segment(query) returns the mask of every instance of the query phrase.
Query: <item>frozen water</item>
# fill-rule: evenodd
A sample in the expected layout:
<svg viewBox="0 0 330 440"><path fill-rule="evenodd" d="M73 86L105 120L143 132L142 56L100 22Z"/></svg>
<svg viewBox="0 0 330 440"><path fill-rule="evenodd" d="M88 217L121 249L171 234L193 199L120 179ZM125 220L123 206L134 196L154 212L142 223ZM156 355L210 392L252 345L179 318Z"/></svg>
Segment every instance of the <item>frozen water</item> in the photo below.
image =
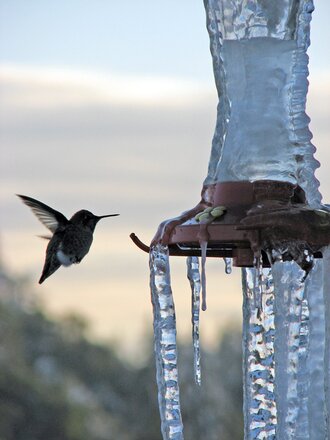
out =
<svg viewBox="0 0 330 440"><path fill-rule="evenodd" d="M319 183L314 175L315 169L320 165L313 155L316 149L311 143L311 133L308 127L309 119L305 112L308 83L308 58L306 52L309 42L309 23L314 4L310 1L282 0L275 2L266 2L262 0L205 0L215 79L219 96L218 113L206 184L234 181L252 181L266 179L297 183L305 190L309 204L314 207L320 207L321 196L318 190Z"/></svg>
<svg viewBox="0 0 330 440"><path fill-rule="evenodd" d="M325 405L326 427L326 435L329 439L330 431L330 317L330 260L330 246L323 249L323 291L325 310L325 330L325 343L324 366L325 388Z"/></svg>
<svg viewBox="0 0 330 440"><path fill-rule="evenodd" d="M224 67L227 75L227 91L231 106L231 113L223 149L222 165L217 172L217 181L256 180L269 179L286 181L296 183L296 162L294 150L298 150L291 141L293 134L291 95L290 90L293 80L292 66L295 61L297 47L293 40L283 41L272 38L260 38L256 39L239 41L233 40L223 41L223 47ZM311 136L309 130L305 134L304 142L309 141ZM304 114L305 126L309 121ZM305 86L307 92L307 80Z"/></svg>
<svg viewBox="0 0 330 440"><path fill-rule="evenodd" d="M305 424L308 423L309 440L322 440L326 438L325 429L325 373L324 368L325 358L325 311L323 293L330 294L323 291L324 287L323 285L324 271L327 265L326 259L315 259L313 268L310 272L306 280L306 298L308 306L309 321L309 336L308 345L304 348L306 365L305 372L306 377L305 386L309 389L305 394L306 403L303 411L308 413L304 414ZM305 325L308 323L305 319Z"/></svg>
<svg viewBox="0 0 330 440"><path fill-rule="evenodd" d="M200 314L200 296L201 284L199 268L199 262L198 257L187 257L187 276L190 282L192 294L192 334L194 354L194 373L195 381L197 385L201 385L201 376L200 353L199 324Z"/></svg>
<svg viewBox="0 0 330 440"><path fill-rule="evenodd" d="M230 115L226 128L221 159L215 172L214 180L221 182L244 180L257 180L270 179L302 184L301 177L302 165L312 167L314 171L318 164L310 155L316 151L310 142L311 134L308 128L309 119L304 112L306 100L296 102L298 96L307 95L307 78L297 74L296 59L302 56L294 40L280 40L273 38L260 38L249 40L223 40L222 52L224 69L227 77L226 92L230 105ZM310 160L305 163L304 156Z"/></svg>
<svg viewBox="0 0 330 440"><path fill-rule="evenodd" d="M256 269L247 269L243 270L244 302L244 350L245 374L245 410L246 438L268 438L263 436L260 424L253 424L254 412L258 406L255 400L255 390L261 390L253 387L254 372L259 370L263 360L259 353L265 330L263 323L267 312L265 308L265 296L271 291L265 286L272 287L273 297L267 300L268 306L272 304L273 335L272 342L268 347L273 352L271 363L274 368L274 375L268 385L272 385L274 390L273 398L277 416L275 426L276 438L307 440L323 440L327 437L325 412L329 406L328 399L329 363L328 344L326 334L327 321L325 320L330 280L326 281L330 265L330 251L325 249L323 260L316 260L307 278L304 271L294 262L275 261L271 270L263 269L262 288L263 292L261 313L258 317L258 310L252 300L257 277L255 275ZM256 364L249 364L253 351L251 347L253 342L259 343L258 356L255 356ZM259 386L267 387L267 384L259 382Z"/></svg>
<svg viewBox="0 0 330 440"><path fill-rule="evenodd" d="M205 267L206 263L207 245L207 241L203 240L200 240L201 254L201 276L202 296L202 310L205 311L207 307L206 300L206 272Z"/></svg>
<svg viewBox="0 0 330 440"><path fill-rule="evenodd" d="M251 439L265 438L308 439L308 405L307 398L310 382L309 372L307 366L307 357L309 345L309 311L307 299L304 295L304 284L302 280L305 274L295 262L278 262L273 265L273 277L272 270L259 268L243 269L243 280L244 302L243 310L244 318L243 330L244 364L244 383L245 439ZM260 283L262 304L256 304L255 295L256 282ZM263 276L257 275L258 270Z"/></svg>
<svg viewBox="0 0 330 440"><path fill-rule="evenodd" d="M225 273L227 274L231 274L232 270L232 259L230 258L225 258L227 257L223 258L225 265Z"/></svg>
<svg viewBox="0 0 330 440"><path fill-rule="evenodd" d="M320 207L321 197L314 172L319 165L314 156L315 149L311 142L312 135L308 127L309 119L305 112L307 91L309 31L313 2L309 0L204 0L215 79L219 99L216 124L207 176L205 185L234 181L253 181L267 179L297 184L305 191L308 204L315 209ZM254 268L243 269L243 338L245 439L322 440L330 437L330 319L325 319L330 316L330 247L323 250L323 260L316 262L308 275L294 262L283 262L281 249L270 250L271 269L263 269L261 259L256 260ZM158 245L151 249L150 259L152 300L154 309L154 327L159 405L164 439L183 439L183 434L179 398L176 344L175 313L171 289L167 247ZM195 379L200 384L199 309L199 293L202 288L202 309L206 310L206 284L205 267L207 247L207 233L199 236L202 255L201 274L196 259L188 259L188 277L192 286L192 313ZM230 271L229 261L225 259L226 273Z"/></svg>
<svg viewBox="0 0 330 440"><path fill-rule="evenodd" d="M290 182L304 188L309 206L320 208L321 197L314 172L319 165L313 155L315 151L308 126L309 119L305 112L307 91L309 31L313 2L309 0L279 0L274 2L261 0L204 0L206 11L215 80L219 99L217 119L207 177L205 185L221 182L271 180ZM243 269L244 305L243 309L244 389L245 439L296 439L323 440L330 436L330 324L323 318L330 313L330 250L328 254L328 271L325 270L326 259L316 263L307 278L305 273L295 262L282 262L281 252L275 249L269 259L274 262L272 270L262 268L261 262L257 260L253 269ZM329 426L325 429L324 407Z"/></svg>
<svg viewBox="0 0 330 440"><path fill-rule="evenodd" d="M266 2L262 0L224 0L208 0L207 3L215 9L218 20L219 29L224 39L248 39L256 37L271 37L279 39L293 39L299 31L296 21L296 17L299 5L297 0L278 0L275 2ZM299 12L310 13L313 9L313 3L310 1L301 1L304 11Z"/></svg>
<svg viewBox="0 0 330 440"><path fill-rule="evenodd" d="M298 423L299 415L304 409L307 388L301 384L302 374L302 365L300 364L303 347L306 346L306 341L301 341L301 336L308 339L308 327L303 321L302 317L304 300L306 300L304 293L304 280L305 273L294 261L290 262L278 262L274 264L272 268L275 290L275 306L276 310L275 321L275 352L276 374L276 385L275 390L278 412L281 416L278 419L278 425L277 432L278 438L284 438L288 440L301 439L307 439L308 431L300 432L298 437L298 429L301 431L301 426L298 428Z"/></svg>
<svg viewBox="0 0 330 440"><path fill-rule="evenodd" d="M254 257L254 265L255 269L254 274L254 290L253 290L255 306L257 310L261 311L262 307L262 298L263 288L262 284L263 280L262 261L262 259L261 252L258 256Z"/></svg>
<svg viewBox="0 0 330 440"><path fill-rule="evenodd" d="M275 439L277 423L277 410L274 391L275 383L275 364L274 349L275 315L274 305L275 299L274 287L270 269L260 269L263 273L263 287L262 306L261 310L255 306L255 290L256 268L246 268L242 270L243 284L243 373L244 389L245 439Z"/></svg>
<svg viewBox="0 0 330 440"><path fill-rule="evenodd" d="M304 271L294 262L284 262L279 260L272 265L272 269L262 269L262 305L261 310L256 306L254 296L257 269L243 269L243 292L244 296L243 313L244 410L245 416L245 439L255 439L322 440L327 439L330 426L326 426L330 407L329 387L330 375L329 334L330 326L325 318L330 312L329 292L330 288L330 247L323 250L323 260L315 260L314 265L306 279Z"/></svg>
<svg viewBox="0 0 330 440"><path fill-rule="evenodd" d="M175 310L171 287L168 247L158 244L150 249L150 282L154 319L154 346L156 361L158 396L159 407L161 419L161 429L164 440L183 440L183 428L181 415L178 378L177 361L176 328Z"/></svg>

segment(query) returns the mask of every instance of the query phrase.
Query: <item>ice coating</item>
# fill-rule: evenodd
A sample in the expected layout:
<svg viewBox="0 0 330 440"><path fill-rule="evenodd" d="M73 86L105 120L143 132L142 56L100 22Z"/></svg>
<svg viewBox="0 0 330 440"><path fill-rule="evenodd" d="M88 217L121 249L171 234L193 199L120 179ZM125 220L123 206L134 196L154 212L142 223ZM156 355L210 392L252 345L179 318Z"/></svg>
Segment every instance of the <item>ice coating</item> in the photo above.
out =
<svg viewBox="0 0 330 440"><path fill-rule="evenodd" d="M308 275L305 288L306 292L303 307L303 324L302 329L306 337L301 338L301 343L305 340L303 351L304 357L301 356L302 345L300 345L301 368L300 375L301 386L300 397L304 402L298 423L305 426L309 435L308 440L317 440L326 438L325 424L325 371L324 367L325 363L325 332L326 328L325 319L325 311L323 293L323 282L324 262L326 268L327 266L325 259L315 259L313 268ZM306 304L308 309L306 314ZM310 334L307 335L306 329ZM308 314L308 321L306 318Z"/></svg>
<svg viewBox="0 0 330 440"><path fill-rule="evenodd" d="M296 433L295 431L296 438L303 438L307 435L307 439L311 437L307 433L309 429L309 420L310 416L309 412L308 401L312 377L309 373L308 366L310 347L310 337L311 331L310 312L306 289L305 291L301 306L301 321L299 339L299 367L297 381L298 397L300 401L297 422Z"/></svg>
<svg viewBox="0 0 330 440"><path fill-rule="evenodd" d="M300 145L295 147L292 140L295 136L292 109L292 95L291 88L294 80L292 69L296 54L296 44L294 40L283 41L273 38L259 38L248 40L229 40L223 42L223 48L224 66L227 78L227 94L231 104L231 114L228 122L221 163L217 172L216 179L221 182L243 180L259 180L268 179L286 181L296 184L297 176L297 166L296 155L303 152ZM302 143L310 142L311 134L308 129L308 119L306 115L300 115L299 124L306 128L302 134ZM307 93L307 80L304 85Z"/></svg>
<svg viewBox="0 0 330 440"><path fill-rule="evenodd" d="M200 306L200 296L201 284L199 268L199 261L198 257L187 257L187 276L190 282L192 294L192 335L194 354L194 371L195 383L200 386L201 384L201 373L200 350L199 328Z"/></svg>
<svg viewBox="0 0 330 440"><path fill-rule="evenodd" d="M322 200L318 189L319 183L313 174L320 163L313 157L316 148L311 144L311 133L308 127L309 119L305 112L308 83L308 58L306 52L309 42L309 24L314 3L304 0L282 0L275 2L266 2L262 0L240 0L234 2L230 0L204 0L210 38L214 72L219 98L218 113L207 177L204 184L245 180L252 181L266 179L291 182L299 185L305 190L309 204L317 208Z"/></svg>
<svg viewBox="0 0 330 440"><path fill-rule="evenodd" d="M227 257L223 258L225 265L225 273L227 274L231 274L232 270L232 259L230 258L225 258Z"/></svg>
<svg viewBox="0 0 330 440"><path fill-rule="evenodd" d="M254 291L253 291L255 306L259 311L259 314L262 308L263 280L262 259L260 254L254 258L254 265L255 269L254 274Z"/></svg>
<svg viewBox="0 0 330 440"><path fill-rule="evenodd" d="M274 348L275 314L274 306L275 298L274 286L270 269L261 269L263 273L263 294L262 299L263 303L260 310L255 304L255 290L256 268L246 268L242 270L243 292L243 367L244 375L243 379L244 385L244 425L245 439L275 439L277 424L277 409L274 391L275 383L275 365Z"/></svg>
<svg viewBox="0 0 330 440"><path fill-rule="evenodd" d="M305 112L307 90L309 30L313 2L309 0L280 0L276 1L254 0L204 0L206 10L215 78L219 98L218 113L207 177L203 188L215 188L217 183L260 180L267 179L298 184L304 189L310 207L320 208L321 198L314 173L319 164L314 157L315 149L311 143L311 133L308 127L309 119ZM330 252L329 248L324 250L322 262L317 261L308 276L295 262L282 262L282 249L269 249L269 261L273 261L272 269L264 269L258 260L253 269L243 269L244 315L243 331L245 439L276 439L325 440L330 434L330 320L325 318L330 316ZM183 439L177 379L174 306L170 286L167 247L154 247L151 258L151 280L155 321L155 349L157 361L157 378L163 438ZM205 310L205 265L208 236L202 233L198 235L202 252L201 281L192 260L188 260L188 278L196 276L192 289L202 283L203 305ZM161 235L165 244L175 226L191 218L212 205L203 200L196 207L168 223L163 223ZM197 348L198 326L195 318L198 300L194 297L192 315L194 336ZM198 379L199 343L194 358L196 379Z"/></svg>
<svg viewBox="0 0 330 440"><path fill-rule="evenodd" d="M202 309L204 312L207 308L206 299L206 272L205 267L206 263L207 245L207 241L205 240L200 240L201 256L201 279L202 299Z"/></svg>
<svg viewBox="0 0 330 440"><path fill-rule="evenodd" d="M323 250L323 259L316 260L312 269L306 279L305 272L294 262L284 262L279 259L272 265L272 269L262 269L262 306L260 311L254 299L257 268L243 269L243 339L245 439L270 438L312 440L323 440L327 437L330 405L329 390L330 376L329 335L330 327L326 318L330 312L329 292L330 288L330 247Z"/></svg>
<svg viewBox="0 0 330 440"><path fill-rule="evenodd" d="M322 278L324 303L325 309L325 342L324 365L324 378L325 382L324 386L325 390L325 410L326 430L326 434L329 435L330 431L330 318L329 320L330 312L330 249L330 245L322 250L323 256L323 276Z"/></svg>
<svg viewBox="0 0 330 440"><path fill-rule="evenodd" d="M243 269L243 339L245 439L282 439L325 440L325 404L328 393L326 384L329 379L325 339L324 286L325 263L321 260L316 262L307 279L304 272L294 261L286 262L278 261L273 264L272 269L262 269L262 309L256 306L254 296L257 269ZM330 250L328 256L330 264Z"/></svg>
<svg viewBox="0 0 330 440"><path fill-rule="evenodd" d="M313 8L313 4L309 1L299 2L299 0L278 0L275 2L267 2L260 0L228 0L216 1L213 0L206 2L216 8L220 31L224 39L246 39L258 37L271 37L281 39L293 39L297 31L296 16L299 8L305 4L305 9Z"/></svg>
<svg viewBox="0 0 330 440"><path fill-rule="evenodd" d="M274 345L275 351L276 379L275 390L277 409L279 414L277 432L278 438L284 438L288 440L301 439L309 439L306 425L300 427L298 421L304 409L307 388L304 384L304 377L303 372L304 366L304 349L308 335L308 327L305 322L309 314L302 308L306 305L305 286L303 280L306 273L292 260L291 262L276 262L272 267L275 290L275 306L276 310L275 321L275 332Z"/></svg>
<svg viewBox="0 0 330 440"><path fill-rule="evenodd" d="M151 248L150 253L150 282L154 319L154 347L156 362L158 394L159 409L161 418L161 429L164 440L183 440L183 428L181 415L178 378L177 361L176 326L175 311L171 287L168 247L159 244Z"/></svg>

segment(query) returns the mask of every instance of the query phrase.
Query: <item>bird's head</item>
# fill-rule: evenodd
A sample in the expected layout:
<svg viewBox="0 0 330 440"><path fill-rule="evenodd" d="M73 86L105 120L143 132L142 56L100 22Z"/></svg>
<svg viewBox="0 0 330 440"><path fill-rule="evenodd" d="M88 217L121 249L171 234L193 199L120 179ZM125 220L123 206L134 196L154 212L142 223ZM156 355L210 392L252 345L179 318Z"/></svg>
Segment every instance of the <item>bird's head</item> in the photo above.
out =
<svg viewBox="0 0 330 440"><path fill-rule="evenodd" d="M78 225L93 232L99 220L103 218L117 216L120 214L114 214L98 216L94 215L94 214L87 210L80 210L71 217L70 221L74 224Z"/></svg>

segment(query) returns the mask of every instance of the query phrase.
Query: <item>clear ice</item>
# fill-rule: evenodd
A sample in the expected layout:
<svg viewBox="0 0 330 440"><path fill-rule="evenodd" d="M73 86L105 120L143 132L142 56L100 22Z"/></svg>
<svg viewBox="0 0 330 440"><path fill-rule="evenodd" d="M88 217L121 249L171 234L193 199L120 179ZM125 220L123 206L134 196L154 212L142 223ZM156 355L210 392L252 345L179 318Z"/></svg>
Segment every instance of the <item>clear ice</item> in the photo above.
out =
<svg viewBox="0 0 330 440"><path fill-rule="evenodd" d="M245 439L323 440L328 438L330 399L329 394L330 366L330 326L326 317L330 315L330 303L329 299L330 285L330 247L323 249L323 259L316 259L312 269L308 275L293 261L289 262L276 261L270 269L262 269L262 310L256 308L254 298L256 274L256 269L243 269L243 338Z"/></svg>
<svg viewBox="0 0 330 440"><path fill-rule="evenodd" d="M175 310L171 286L168 247L158 244L150 249L150 282L154 319L154 348L156 360L156 364L159 408L161 420L161 429L164 440L183 440L183 427L181 415L178 378Z"/></svg>
<svg viewBox="0 0 330 440"><path fill-rule="evenodd" d="M275 307L276 311L275 320L275 334L274 343L275 363L276 367L275 372L276 377L275 390L277 409L281 415L278 419L277 434L278 438L285 438L289 440L300 439L309 439L305 426L299 425L298 420L302 414L306 392L306 388L302 382L304 376L303 372L304 348L308 342L309 333L308 314L306 308L305 285L304 281L305 273L295 262L276 262L272 268L275 291ZM301 431L299 435L297 430Z"/></svg>
<svg viewBox="0 0 330 440"><path fill-rule="evenodd" d="M274 286L270 269L262 269L263 273L263 302L261 310L255 306L255 290L256 268L244 268L242 272L243 292L243 356L244 410L245 416L244 425L245 439L275 439L277 420L277 410L275 398L275 367L274 346L275 324L275 312L274 308L275 300Z"/></svg>
<svg viewBox="0 0 330 440"><path fill-rule="evenodd" d="M309 129L309 118L305 113L308 84L308 49L311 17L314 6L312 0L204 0L215 79L219 99L216 124L207 176L204 183L210 185L221 182L271 180L288 182L299 185L305 192L308 205L313 209L322 207L319 185L314 173L319 164L314 157L315 148L311 142L312 135ZM243 269L244 317L243 332L245 439L275 439L323 440L330 435L330 320L324 317L330 316L330 250L323 250L323 260L317 261L308 275L294 262L282 262L280 250L274 248L272 261L276 260L271 269L262 268L262 261L256 260L253 269Z"/></svg>
<svg viewBox="0 0 330 440"><path fill-rule="evenodd" d="M306 191L309 204L314 207L320 206L321 196L318 190L319 183L313 174L319 163L313 156L315 148L311 143L312 135L308 126L310 120L305 111L308 82L308 58L306 51L309 44L309 24L313 7L312 0L277 0L273 2L256 0L204 0L207 16L207 20L215 79L219 98L218 113L207 177L204 184L235 181L252 181L266 179L289 182L300 185Z"/></svg>
<svg viewBox="0 0 330 440"><path fill-rule="evenodd" d="M330 245L322 250L323 256L323 265L322 282L321 287L323 291L324 310L325 322L324 359L323 367L324 369L323 373L324 375L324 387L325 393L321 396L325 395L325 414L326 428L325 426L326 435L329 436L330 434L330 318L330 297ZM316 418L318 416L321 416L316 414Z"/></svg>
<svg viewBox="0 0 330 440"><path fill-rule="evenodd" d="M312 0L204 0L215 79L219 99L216 124L207 176L204 183L207 187L220 182L270 180L289 182L299 185L305 192L308 205L313 209L322 207L319 185L314 173L319 164L314 157L315 148L311 142L312 135L309 129L309 118L305 112L308 83L308 49L311 14L314 8ZM294 261L282 262L280 249L271 249L269 260L275 261L270 269L263 268L260 260L255 262L255 267L242 269L243 292L244 439L301 440L324 440L330 437L330 246L323 250L323 259L315 260L308 276ZM164 439L183 439L177 370L175 315L171 288L167 247L158 245L151 249L150 259L152 299L154 310L154 327L159 405ZM200 384L199 323L199 292L202 288L202 309L206 310L205 267L207 242L204 235L200 243L202 254L201 275L195 258L188 259L188 277L192 285L192 314L195 374L196 382ZM226 272L229 272L229 261L225 259Z"/></svg>
<svg viewBox="0 0 330 440"><path fill-rule="evenodd" d="M206 297L206 271L205 267L206 263L207 248L207 244L208 244L206 240L200 240L201 256L201 279L202 299L202 309L204 312L207 308Z"/></svg>
<svg viewBox="0 0 330 440"><path fill-rule="evenodd" d="M254 257L254 269L255 267L254 276L254 300L255 306L259 311L260 312L262 307L263 281L262 260L261 252L259 255Z"/></svg>
<svg viewBox="0 0 330 440"><path fill-rule="evenodd" d="M199 331L200 315L200 298L201 282L199 268L199 261L198 257L187 257L187 276L190 282L192 294L192 335L194 355L194 371L195 383L200 386L201 384L201 370L200 347Z"/></svg>
<svg viewBox="0 0 330 440"><path fill-rule="evenodd" d="M230 258L224 257L226 258L223 258L225 265L225 273L227 274L231 274L232 270L232 259Z"/></svg>

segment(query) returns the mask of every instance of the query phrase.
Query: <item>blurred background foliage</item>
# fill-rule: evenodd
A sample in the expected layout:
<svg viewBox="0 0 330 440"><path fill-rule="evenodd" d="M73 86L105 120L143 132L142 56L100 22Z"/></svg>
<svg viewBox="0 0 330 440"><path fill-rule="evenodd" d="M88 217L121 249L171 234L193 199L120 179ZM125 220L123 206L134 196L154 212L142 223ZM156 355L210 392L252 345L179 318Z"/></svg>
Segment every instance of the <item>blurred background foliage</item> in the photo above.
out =
<svg viewBox="0 0 330 440"><path fill-rule="evenodd" d="M161 440L152 344L152 337L147 338L148 349L143 364L133 365L117 356L115 347L89 340L88 327L83 318L74 315L55 321L47 317L28 280L22 278L15 279L1 266L0 275L0 440ZM242 404L241 361L241 335L237 328L229 328L219 339L218 349L211 353L207 352L202 353L203 382L200 388L194 384L192 366L192 346L179 345L179 369L181 389L181 399L186 438L190 440L200 439L213 440L242 439L243 425L241 412Z"/></svg>

